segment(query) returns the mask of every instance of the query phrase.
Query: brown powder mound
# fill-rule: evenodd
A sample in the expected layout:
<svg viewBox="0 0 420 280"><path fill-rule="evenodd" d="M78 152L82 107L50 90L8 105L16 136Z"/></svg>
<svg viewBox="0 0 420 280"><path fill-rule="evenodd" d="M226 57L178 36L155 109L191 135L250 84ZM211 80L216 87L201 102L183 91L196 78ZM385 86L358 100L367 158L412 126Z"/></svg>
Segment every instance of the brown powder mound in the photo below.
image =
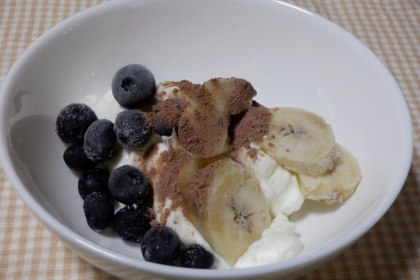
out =
<svg viewBox="0 0 420 280"><path fill-rule="evenodd" d="M169 113L161 118L166 118L171 127L175 126L178 119L178 131L179 143L189 152L198 157L208 158L216 155L226 150L228 147L232 133L228 134L231 117L239 114L248 108L252 99L257 93L251 84L246 80L232 77L227 79L217 78L213 78L201 85L191 83L190 81L184 80L177 82L164 82L160 84L165 88L169 89L175 99L185 101L185 108L179 118L179 112ZM159 105L154 107L156 108L156 113L163 111L169 111L165 105L160 110ZM167 93L164 90L158 93L158 98L164 99ZM215 98L215 93L218 93L219 98Z"/></svg>
<svg viewBox="0 0 420 280"><path fill-rule="evenodd" d="M233 148L236 149L242 146L249 146L250 140L257 141L261 141L268 132L268 124L272 116L268 109L262 106L257 107L252 107L247 111L243 117L239 122L233 129Z"/></svg>
<svg viewBox="0 0 420 280"><path fill-rule="evenodd" d="M146 112L140 111L140 112L143 116L145 119L145 123L148 128L148 129L152 130L153 126L152 121L152 113L148 112Z"/></svg>
<svg viewBox="0 0 420 280"><path fill-rule="evenodd" d="M196 156L205 158L217 155L217 151L221 150L227 142L227 130L229 123L229 115L225 113L221 115L217 113L215 108L213 107L214 111L206 111L202 108L198 109L194 109L190 108L191 111L181 117L178 130L179 141L184 148Z"/></svg>
<svg viewBox="0 0 420 280"><path fill-rule="evenodd" d="M213 111L214 109L214 101L212 96L202 85L198 84L193 84L190 82L186 81L182 81L178 83L178 86L182 92L184 94L202 106L203 106L208 110Z"/></svg>
<svg viewBox="0 0 420 280"><path fill-rule="evenodd" d="M148 179L152 186L155 199L161 206L165 205L165 200L170 199L172 202L170 209L157 209L157 214L160 215L160 224L165 225L167 218L173 209L174 210L180 208L185 212L185 208L182 197L178 188L177 189L178 175L181 169L192 156L182 148L172 148L159 154L158 153L158 147L154 146L146 156L137 158L134 163L134 165L142 170ZM154 160L155 164L151 165Z"/></svg>
<svg viewBox="0 0 420 280"><path fill-rule="evenodd" d="M185 108L185 104L181 100L173 99L168 99L159 103L153 107L153 123L161 121L163 126L167 129L170 130L178 127L178 123L184 108Z"/></svg>
<svg viewBox="0 0 420 280"><path fill-rule="evenodd" d="M181 99L181 95L183 97L182 99L187 102L189 100L194 100L201 103L206 105L211 104L211 96L207 95L203 88L200 84L194 84L186 80L182 80L177 82L173 81L160 83L166 88L171 87L176 87L180 90L176 89L175 88L173 92L176 98L179 93L180 97L178 100ZM158 99L163 97L166 93L163 91L158 93L157 92ZM190 104L184 104L188 106Z"/></svg>
<svg viewBox="0 0 420 280"><path fill-rule="evenodd" d="M251 84L251 83L243 79L237 78L231 78L234 79L235 89L233 93L229 99L228 102L229 113L233 115L240 114L243 110L247 108L249 102L257 93Z"/></svg>
<svg viewBox="0 0 420 280"><path fill-rule="evenodd" d="M180 90L171 90L176 100L183 100L185 106L178 123L178 135L180 144L188 151L196 156L205 157L211 156L216 147L224 144L226 139L226 133L222 130L226 130L229 123L229 114L225 114L217 110L214 99L210 92L203 86L198 84L194 84L186 80L176 82L165 82L160 85L167 88L172 87L176 87ZM158 93L158 98L164 98L166 93L163 91Z"/></svg>
<svg viewBox="0 0 420 280"><path fill-rule="evenodd" d="M195 96L195 92L199 90L200 85L194 84L189 81L185 80L180 80L182 81L171 81L161 82L160 85L161 86L166 89L171 88L172 88L173 97L177 99L181 99L185 101L188 101L191 97ZM164 100L167 95L167 93L165 90L161 90L156 93L157 100ZM158 91L159 89L161 87L158 87Z"/></svg>
<svg viewBox="0 0 420 280"><path fill-rule="evenodd" d="M213 78L203 84L203 88L204 87L213 92L213 94L217 95L216 100L221 104L223 104L231 115L235 115L240 113L248 108L249 104L252 99L257 93L251 84L247 81L239 78L232 77L227 79L223 78Z"/></svg>
<svg viewBox="0 0 420 280"><path fill-rule="evenodd" d="M227 130L230 120L229 112L220 112L216 107L211 93L201 85L196 85L180 81L178 87L192 100L185 109L180 119L178 130L179 142L186 150L199 157L208 157L216 155L219 150L224 147L227 139Z"/></svg>
<svg viewBox="0 0 420 280"><path fill-rule="evenodd" d="M160 204L163 205L168 198L172 200L172 203L170 207L171 210L175 210L180 207L184 212L185 209L182 196L177 186L178 179L178 175L181 169L190 158L191 156L184 150L180 148L171 149L162 153L161 155L162 163L162 168L159 177L158 183L154 186L155 190L155 194ZM162 216L162 224L165 224L166 219L170 212L166 211Z"/></svg>

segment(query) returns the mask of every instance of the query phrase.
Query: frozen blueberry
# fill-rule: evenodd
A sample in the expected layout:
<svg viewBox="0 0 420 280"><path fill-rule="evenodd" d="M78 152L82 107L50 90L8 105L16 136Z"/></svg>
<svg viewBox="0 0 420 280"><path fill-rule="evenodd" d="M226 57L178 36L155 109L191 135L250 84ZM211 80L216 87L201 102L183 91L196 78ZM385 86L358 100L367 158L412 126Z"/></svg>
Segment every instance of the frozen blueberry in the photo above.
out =
<svg viewBox="0 0 420 280"><path fill-rule="evenodd" d="M95 113L91 108L84 104L73 103L63 108L60 112L57 118L56 123L56 131L62 141L71 145L79 144L83 144L84 139L84 135L89 125L98 119Z"/></svg>
<svg viewBox="0 0 420 280"><path fill-rule="evenodd" d="M133 109L140 108L147 104L154 96L156 89L156 84L154 76L150 70L141 64L131 64L123 67L117 71L113 78L111 87L113 95L117 102L122 106L129 109Z"/></svg>
<svg viewBox="0 0 420 280"><path fill-rule="evenodd" d="M144 234L151 228L151 223L152 217L149 208L142 206L126 206L118 211L114 216L113 227L117 234L124 240L131 242L137 243L141 243L143 239Z"/></svg>
<svg viewBox="0 0 420 280"><path fill-rule="evenodd" d="M141 170L133 166L129 165L123 165L112 172L110 176L109 183L109 187L111 195L115 199L123 204L130 205L142 202L146 197L149 190L149 183L147 178Z"/></svg>
<svg viewBox="0 0 420 280"><path fill-rule="evenodd" d="M73 170L81 172L92 169L97 165L97 163L90 160L87 156L82 146L69 146L65 151L63 155L63 158L67 166Z"/></svg>
<svg viewBox="0 0 420 280"><path fill-rule="evenodd" d="M110 174L107 170L99 168L93 168L95 169L85 171L79 178L78 183L78 188L80 196L85 199L87 195L93 192L101 192L105 194L110 198L110 195L108 185Z"/></svg>
<svg viewBox="0 0 420 280"><path fill-rule="evenodd" d="M183 111L183 107L184 107L180 101L173 99L168 99L159 103L153 107L153 116L152 118L153 128L156 133L160 135L169 136L172 134L173 129L178 127L178 123Z"/></svg>
<svg viewBox="0 0 420 280"><path fill-rule="evenodd" d="M92 123L87 130L85 134L84 141L84 147L87 157L93 161L98 162L103 162L108 160L114 155L116 148L116 144L117 140L116 135L113 129L114 124L110 121L105 119L101 119Z"/></svg>
<svg viewBox="0 0 420 280"><path fill-rule="evenodd" d="M150 262L168 265L175 265L179 257L181 251L180 244L180 240L176 232L170 228L166 226L156 226L147 231L141 244L141 249L143 256L145 260Z"/></svg>
<svg viewBox="0 0 420 280"><path fill-rule="evenodd" d="M152 132L152 128L148 124L146 119L142 113L136 110L126 110L119 113L116 118L114 126L115 131L119 142L123 146L129 148L139 148L144 146L149 140L151 136Z"/></svg>
<svg viewBox="0 0 420 280"><path fill-rule="evenodd" d="M212 268L214 261L214 257L211 253L206 250L201 246L197 244L190 244L182 249L180 257L180 262L183 267L191 268L206 269Z"/></svg>
<svg viewBox="0 0 420 280"><path fill-rule="evenodd" d="M93 192L86 196L84 203L83 208L88 225L95 231L99 232L108 228L112 223L114 215L114 206L106 195L100 192Z"/></svg>

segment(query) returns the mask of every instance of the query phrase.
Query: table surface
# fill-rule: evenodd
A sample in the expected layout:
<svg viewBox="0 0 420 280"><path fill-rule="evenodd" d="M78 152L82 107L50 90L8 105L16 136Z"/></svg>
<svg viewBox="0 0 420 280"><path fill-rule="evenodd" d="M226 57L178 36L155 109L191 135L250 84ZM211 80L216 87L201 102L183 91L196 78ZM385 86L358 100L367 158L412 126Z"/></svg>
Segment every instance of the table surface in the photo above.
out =
<svg viewBox="0 0 420 280"><path fill-rule="evenodd" d="M301 279L420 279L420 159L419 155L420 117L420 0L288 0L287 2L300 6L316 13L336 23L354 35L370 48L382 61L396 79L404 95L409 107L414 128L414 155L408 177L400 194L390 209L378 223L361 239L341 255ZM0 166L0 279L114 279L116 278L96 268L80 258L68 249L43 226L26 207L16 193ZM0 85L18 56L36 39L46 31L64 19L82 10L107 1L103 0L52 1L42 0L0 0Z"/></svg>

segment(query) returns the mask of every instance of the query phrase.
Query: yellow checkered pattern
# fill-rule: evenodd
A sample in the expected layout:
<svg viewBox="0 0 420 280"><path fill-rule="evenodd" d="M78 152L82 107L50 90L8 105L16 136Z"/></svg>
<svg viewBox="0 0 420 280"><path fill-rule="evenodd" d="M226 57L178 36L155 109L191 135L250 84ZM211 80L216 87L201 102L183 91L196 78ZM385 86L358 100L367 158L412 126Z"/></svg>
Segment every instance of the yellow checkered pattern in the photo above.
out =
<svg viewBox="0 0 420 280"><path fill-rule="evenodd" d="M420 141L420 0L287 0L287 2L300 6L316 13L340 25L367 45L385 64L398 82L408 103L414 127L414 157L407 180L400 194L393 205L383 218L359 241L338 257L300 279L420 279L420 159L419 155ZM90 265L61 244L31 213L16 194L0 167L0 279L115 279L114 277ZM98 0L0 0L0 85L19 55L37 38L50 28L75 13L106 1Z"/></svg>

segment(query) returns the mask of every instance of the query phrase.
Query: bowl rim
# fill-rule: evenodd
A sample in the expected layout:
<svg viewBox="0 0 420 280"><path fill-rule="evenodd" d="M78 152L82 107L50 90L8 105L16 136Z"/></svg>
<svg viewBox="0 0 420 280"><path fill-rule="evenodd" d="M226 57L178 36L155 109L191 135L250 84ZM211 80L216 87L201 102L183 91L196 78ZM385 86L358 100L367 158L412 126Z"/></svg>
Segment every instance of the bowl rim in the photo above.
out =
<svg viewBox="0 0 420 280"><path fill-rule="evenodd" d="M333 22L315 13L292 4L273 0L264 0L270 2L274 2L305 13L325 25L346 36L371 59L379 66L381 66L397 91L399 91L399 106L406 108L405 112L401 112L405 121L411 128L407 136L407 146L403 147L406 158L404 165L399 168L401 172L395 185L387 191L383 200L377 207L376 211L370 215L369 219L365 220L350 233L318 250L280 263L259 267L225 270L208 270L202 271L161 265L143 261L117 253L93 242L72 231L42 208L26 189L23 183L14 169L9 150L8 133L2 134L0 138L0 150L8 152L0 153L0 161L8 179L17 193L34 215L48 228L50 232L67 242L83 250L96 255L99 254L110 261L115 262L155 275L166 277L181 277L210 279L223 277L227 279L240 277L249 279L254 277L271 275L283 270L298 269L305 264L310 265L322 260L327 260L351 245L375 225L388 210L397 197L403 186L409 171L413 154L413 135L411 119L407 103L396 81L384 64L372 51L353 35ZM51 39L70 27L88 19L94 15L100 15L117 7L134 2L134 0L126 0L122 1L112 1L99 4L79 12L63 20L40 36L22 53L14 63L2 84L0 90L0 119L4 119L0 124L0 130L7 131L6 126L5 113L6 100L15 78L28 60ZM161 2L178 1L176 0L165 0ZM152 0L144 0L145 4ZM256 0L245 0L251 2Z"/></svg>

